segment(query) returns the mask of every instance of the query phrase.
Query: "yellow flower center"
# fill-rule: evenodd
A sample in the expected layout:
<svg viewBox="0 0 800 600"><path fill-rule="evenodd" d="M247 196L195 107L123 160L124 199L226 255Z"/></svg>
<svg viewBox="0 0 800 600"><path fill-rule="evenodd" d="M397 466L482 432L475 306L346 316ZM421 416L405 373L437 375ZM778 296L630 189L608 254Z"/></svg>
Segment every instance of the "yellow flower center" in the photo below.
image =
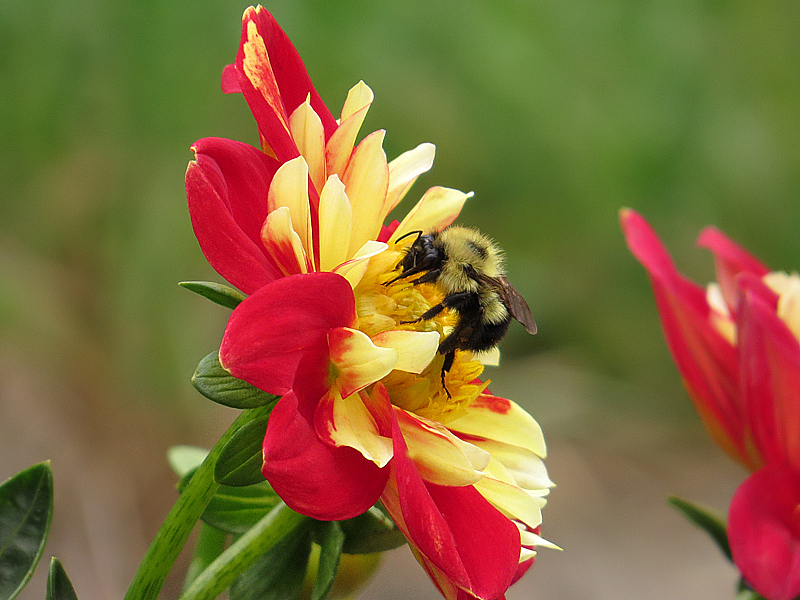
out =
<svg viewBox="0 0 800 600"><path fill-rule="evenodd" d="M403 257L403 250L391 247L379 255L372 257L365 274L354 290L359 329L371 337L388 330L437 331L442 340L457 321L457 315L446 310L430 320L414 322L431 307L440 303L443 297L435 284L413 284L404 279L387 284L398 275L397 267ZM395 370L382 379L393 404L423 417L445 423L462 416L466 409L488 384L475 381L483 371L483 365L468 351L457 351L452 367L445 375L445 390L441 376L444 356L439 353L421 374L416 374Z"/></svg>

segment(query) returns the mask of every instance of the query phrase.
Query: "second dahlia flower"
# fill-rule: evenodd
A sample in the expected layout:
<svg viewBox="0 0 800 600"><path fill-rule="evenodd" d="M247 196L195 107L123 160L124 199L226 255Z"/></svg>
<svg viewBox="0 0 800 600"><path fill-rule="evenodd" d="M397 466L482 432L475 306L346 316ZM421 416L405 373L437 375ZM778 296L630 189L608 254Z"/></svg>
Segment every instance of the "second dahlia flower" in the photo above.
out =
<svg viewBox="0 0 800 600"><path fill-rule="evenodd" d="M271 414L263 447L263 474L288 506L301 513L325 521L355 517L380 501L406 536L415 555L446 598L498 599L530 565L537 545L548 545L538 534L545 498L552 485L542 461L547 451L538 423L514 402L491 395L479 378L484 367L471 352L459 351L445 378L441 376L444 357L436 353L440 341L455 321L447 312L420 323L415 320L443 298L435 285L393 281L411 239L400 239L410 231L440 231L454 221L469 194L438 186L428 190L400 223L383 224L418 176L432 166L434 147L425 143L388 163L382 147L384 132L377 131L354 143L373 96L363 82L351 89L338 120L334 119L313 87L297 52L269 13L260 7L245 11L239 54L223 75L223 90L243 93L258 123L261 148L219 138L206 138L193 145L197 157L186 172L187 192L194 229L206 258L221 275L248 295L231 314L219 353L220 363L233 375L281 398Z"/></svg>

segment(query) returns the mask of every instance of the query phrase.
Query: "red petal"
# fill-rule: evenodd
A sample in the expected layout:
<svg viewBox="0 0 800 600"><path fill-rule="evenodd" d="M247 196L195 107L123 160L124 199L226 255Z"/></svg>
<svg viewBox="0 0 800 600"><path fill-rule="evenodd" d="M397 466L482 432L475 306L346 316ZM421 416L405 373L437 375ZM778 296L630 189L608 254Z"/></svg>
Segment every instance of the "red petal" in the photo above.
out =
<svg viewBox="0 0 800 600"><path fill-rule="evenodd" d="M486 501L472 486L458 487L437 486L423 481L410 459L397 422L393 421L394 456L392 463L392 476L382 497L383 504L421 556L455 585L480 598L499 598L511 584L517 569L520 553L520 536L516 526Z"/></svg>
<svg viewBox="0 0 800 600"><path fill-rule="evenodd" d="M737 297L736 276L741 273L751 273L760 278L770 271L759 261L717 229L713 227L705 227L699 236L697 242L698 246L710 249L714 255L718 283L731 312L735 314Z"/></svg>
<svg viewBox="0 0 800 600"><path fill-rule="evenodd" d="M332 273L311 273L291 276L279 279L263 287L244 300L231 314L220 348L220 362L232 374L270 393L285 394L292 385L300 360L318 361L323 356L322 371L316 376L323 381L327 376L328 332L332 327L353 326L356 321L355 304L352 288L344 278Z"/></svg>
<svg viewBox="0 0 800 600"><path fill-rule="evenodd" d="M734 495L729 510L728 536L734 562L749 585L768 600L792 600L800 594L800 473L784 466L770 465L754 473L741 484Z"/></svg>
<svg viewBox="0 0 800 600"><path fill-rule="evenodd" d="M711 325L710 309L706 300L704 290L678 273L668 253L646 221L637 213L627 209L620 212L621 224L630 250L648 271L667 344L701 419L716 443L732 456L750 466L744 443L744 427L742 399L738 386L738 366L735 348Z"/></svg>
<svg viewBox="0 0 800 600"><path fill-rule="evenodd" d="M268 11L261 6L256 9L250 8L244 13L241 43L235 64L240 87L256 119L262 139L271 147L281 162L297 157L299 153L287 128L289 115L310 96L310 103L323 122L326 141L337 127L335 120L315 90L301 59L288 37ZM254 23L266 49L267 60L255 65L258 81L254 82L245 75L245 48L248 38L248 26L250 22Z"/></svg>
<svg viewBox="0 0 800 600"><path fill-rule="evenodd" d="M767 463L780 463L787 462L800 470L800 344L771 306L754 294L746 293L743 297L739 325L740 357L743 387L747 403L748 415L756 448Z"/></svg>
<svg viewBox="0 0 800 600"><path fill-rule="evenodd" d="M208 261L223 277L248 295L281 275L266 257L260 239L260 230L267 213L267 190L278 164L262 152L246 144L220 138L204 138L195 143L196 160L190 164L186 174L186 186L189 209L195 234Z"/></svg>
<svg viewBox="0 0 800 600"><path fill-rule="evenodd" d="M239 76L234 64L231 64L224 67L221 78L221 86L223 93L229 94L236 93L242 93L242 92L239 82Z"/></svg>
<svg viewBox="0 0 800 600"><path fill-rule="evenodd" d="M379 469L355 450L347 447L335 448L320 441L314 430L312 419L314 401L307 399L300 402L294 392L289 392L280 400L271 413L263 446L264 463L262 470L265 477L288 506L299 513L321 520L341 520L355 517L369 509L378 499L385 486L389 468Z"/></svg>

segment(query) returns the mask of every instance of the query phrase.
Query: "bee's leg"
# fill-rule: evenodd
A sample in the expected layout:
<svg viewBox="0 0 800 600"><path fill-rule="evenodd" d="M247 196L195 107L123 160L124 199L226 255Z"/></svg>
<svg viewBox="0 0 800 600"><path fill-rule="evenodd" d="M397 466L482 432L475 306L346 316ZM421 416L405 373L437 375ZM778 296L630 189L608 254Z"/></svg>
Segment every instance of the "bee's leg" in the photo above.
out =
<svg viewBox="0 0 800 600"><path fill-rule="evenodd" d="M455 350L452 350L445 354L445 359L441 371L441 379L442 387L447 394L448 398L452 398L450 393L446 386L445 379L446 374L450 371L454 362L455 354Z"/></svg>
<svg viewBox="0 0 800 600"><path fill-rule="evenodd" d="M431 270L424 274L420 277L410 283L416 285L422 283L432 283L436 281L441 273L441 269L434 269L436 270Z"/></svg>

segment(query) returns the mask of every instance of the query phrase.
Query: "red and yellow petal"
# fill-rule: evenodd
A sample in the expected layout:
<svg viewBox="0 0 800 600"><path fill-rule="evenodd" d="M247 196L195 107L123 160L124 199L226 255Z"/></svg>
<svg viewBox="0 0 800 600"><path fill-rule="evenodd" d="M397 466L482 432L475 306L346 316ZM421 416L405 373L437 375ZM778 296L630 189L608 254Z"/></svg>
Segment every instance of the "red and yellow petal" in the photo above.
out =
<svg viewBox="0 0 800 600"><path fill-rule="evenodd" d="M450 225L457 217L467 199L471 197L473 193L464 193L458 190L438 186L428 189L418 203L414 206L400 223L389 240L394 241L413 231L440 231Z"/></svg>
<svg viewBox="0 0 800 600"><path fill-rule="evenodd" d="M366 334L356 329L345 327L331 329L328 333L328 343L331 363L335 371L333 376L334 383L341 393L342 397L346 397L381 379L392 371L397 361L397 351L392 348L383 348L376 346Z"/></svg>
<svg viewBox="0 0 800 600"><path fill-rule="evenodd" d="M333 273L312 273L281 278L263 287L244 300L231 314L220 348L220 362L231 374L252 384L269 393L284 394L291 388L298 365L301 360L316 361L328 355L328 332L333 328L353 325L356 321L355 302L352 289L345 279ZM325 372L317 374L321 380L328 376Z"/></svg>

